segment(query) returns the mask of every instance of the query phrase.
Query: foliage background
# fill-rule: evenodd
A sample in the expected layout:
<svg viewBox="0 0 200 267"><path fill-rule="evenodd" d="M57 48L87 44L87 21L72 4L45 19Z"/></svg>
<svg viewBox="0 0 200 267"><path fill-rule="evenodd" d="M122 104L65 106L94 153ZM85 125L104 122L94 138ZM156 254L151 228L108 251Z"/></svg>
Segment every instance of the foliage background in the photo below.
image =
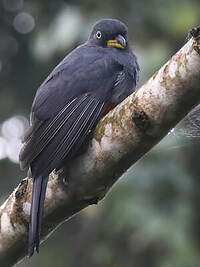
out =
<svg viewBox="0 0 200 267"><path fill-rule="evenodd" d="M200 201L199 189L200 185L199 174L200 170L199 157L200 148L198 138L189 138L186 129L174 131L136 164L123 176L104 201L99 205L90 207L85 210L60 227L41 247L40 254L24 261L20 266L77 267L93 266L98 267L147 267L168 267L172 266L181 267L194 267L199 266L200 258L200 215L199 211ZM53 67L70 51L75 47L86 40L92 24L98 19L108 17L117 18L128 24L130 41L141 65L141 84L149 77L186 42L188 30L199 23L199 16L200 4L198 0L153 0L149 1L141 0L118 0L96 1L92 0L48 1L1 0L0 5L0 145L0 204L4 201L13 189L26 174L20 171L18 163L18 153L21 145L20 138L28 123L28 116L35 91Z"/></svg>

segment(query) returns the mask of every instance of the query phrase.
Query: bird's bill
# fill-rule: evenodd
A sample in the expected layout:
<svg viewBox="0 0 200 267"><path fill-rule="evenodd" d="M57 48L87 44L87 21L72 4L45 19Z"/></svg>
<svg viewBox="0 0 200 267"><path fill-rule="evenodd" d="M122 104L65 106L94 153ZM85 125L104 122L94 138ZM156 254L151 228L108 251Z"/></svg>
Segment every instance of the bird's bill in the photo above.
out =
<svg viewBox="0 0 200 267"><path fill-rule="evenodd" d="M123 49L126 47L126 42L125 38L121 35L119 35L115 38L117 39L107 41L107 46L109 47L113 47Z"/></svg>
<svg viewBox="0 0 200 267"><path fill-rule="evenodd" d="M107 42L107 46L109 47L113 47L123 49L125 48L120 44L119 44L117 40L110 40L108 41Z"/></svg>

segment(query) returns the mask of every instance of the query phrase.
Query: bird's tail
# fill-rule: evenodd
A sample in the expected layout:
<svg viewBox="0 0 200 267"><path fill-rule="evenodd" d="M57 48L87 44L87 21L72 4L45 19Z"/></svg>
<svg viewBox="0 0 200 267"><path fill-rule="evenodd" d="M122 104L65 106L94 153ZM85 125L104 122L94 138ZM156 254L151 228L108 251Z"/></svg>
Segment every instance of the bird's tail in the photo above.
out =
<svg viewBox="0 0 200 267"><path fill-rule="evenodd" d="M48 180L48 176L40 176L38 177L33 179L33 189L32 196L31 211L29 227L29 231L28 252L28 256L30 257L33 255L35 248L37 252L39 252L40 234L41 230L41 226L43 213L43 209L46 191L47 184Z"/></svg>

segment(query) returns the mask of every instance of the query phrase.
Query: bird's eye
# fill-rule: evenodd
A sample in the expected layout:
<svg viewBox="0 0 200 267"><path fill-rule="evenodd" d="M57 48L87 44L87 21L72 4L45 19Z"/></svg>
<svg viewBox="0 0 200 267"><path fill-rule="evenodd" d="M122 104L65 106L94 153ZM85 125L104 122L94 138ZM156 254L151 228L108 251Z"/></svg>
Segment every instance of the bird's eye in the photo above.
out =
<svg viewBox="0 0 200 267"><path fill-rule="evenodd" d="M97 31L96 35L97 39L100 39L102 35L101 32L102 31Z"/></svg>

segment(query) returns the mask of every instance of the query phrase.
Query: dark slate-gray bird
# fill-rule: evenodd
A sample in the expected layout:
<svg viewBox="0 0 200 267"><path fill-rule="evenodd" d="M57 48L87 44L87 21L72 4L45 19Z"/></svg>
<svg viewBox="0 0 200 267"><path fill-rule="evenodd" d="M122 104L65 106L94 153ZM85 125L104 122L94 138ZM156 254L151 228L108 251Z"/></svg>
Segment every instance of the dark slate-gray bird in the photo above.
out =
<svg viewBox="0 0 200 267"><path fill-rule="evenodd" d="M35 250L39 252L40 235L44 202L49 173L53 170L59 170L76 155L89 133L94 127L102 116L132 93L135 89L138 78L139 68L136 57L129 46L127 34L127 27L120 21L113 19L104 19L97 22L93 27L91 33L87 42L74 50L63 59L60 63L51 73L42 84L37 91L32 106L30 118L30 127L22 140L24 144L19 156L21 168L29 167L33 181L33 188L29 232L28 255L32 256Z"/></svg>

